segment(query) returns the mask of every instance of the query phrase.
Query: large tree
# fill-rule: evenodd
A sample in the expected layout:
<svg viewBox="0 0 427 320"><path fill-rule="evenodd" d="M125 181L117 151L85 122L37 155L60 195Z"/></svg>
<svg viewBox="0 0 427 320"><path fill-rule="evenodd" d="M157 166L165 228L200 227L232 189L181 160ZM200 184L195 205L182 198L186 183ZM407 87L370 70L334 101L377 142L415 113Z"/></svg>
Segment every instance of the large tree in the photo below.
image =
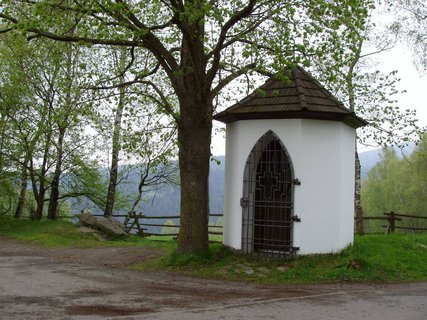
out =
<svg viewBox="0 0 427 320"><path fill-rule="evenodd" d="M6 31L13 28L21 29L31 37L42 36L61 41L71 41L92 45L111 45L143 48L149 51L161 68L150 84L160 96L167 97L161 93L161 83L169 83L179 104L179 110L175 110L171 104L164 104L161 111L172 117L177 122L181 189L181 225L177 249L181 253L203 251L208 247L208 182L212 118L214 111L214 99L220 94L221 90L242 75L251 75L255 72L270 74L278 72L278 76L285 80L284 67L299 63L308 66L311 59L321 59L326 54L337 62L329 64L334 68L338 68L341 61L353 53L342 50L344 42L355 41L354 29L363 27L367 10L363 1L343 1L297 0L290 1L260 0L236 1L178 0L129 1L124 0L74 1L50 0L28 1L2 0L0 14ZM74 17L65 23L61 18L65 15Z"/></svg>

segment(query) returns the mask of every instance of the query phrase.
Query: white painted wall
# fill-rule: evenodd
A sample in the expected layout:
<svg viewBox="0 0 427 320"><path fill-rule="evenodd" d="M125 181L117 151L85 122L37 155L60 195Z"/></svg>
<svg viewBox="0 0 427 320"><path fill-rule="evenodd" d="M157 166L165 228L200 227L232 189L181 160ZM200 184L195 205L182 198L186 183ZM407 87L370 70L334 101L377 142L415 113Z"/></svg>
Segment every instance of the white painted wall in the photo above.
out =
<svg viewBox="0 0 427 320"><path fill-rule="evenodd" d="M335 252L345 247L353 241L354 189L354 152L355 130L341 122L304 119L276 119L272 120L244 120L226 124L226 151L224 225L224 244L241 250L242 216L242 209L240 204L243 188L243 174L246 161L254 145L267 131L271 130L279 137L286 148L292 160L294 171L294 176L301 181L301 186L295 186L294 205L294 213L300 217L302 221L294 223L294 246L300 247L299 254L305 254Z"/></svg>

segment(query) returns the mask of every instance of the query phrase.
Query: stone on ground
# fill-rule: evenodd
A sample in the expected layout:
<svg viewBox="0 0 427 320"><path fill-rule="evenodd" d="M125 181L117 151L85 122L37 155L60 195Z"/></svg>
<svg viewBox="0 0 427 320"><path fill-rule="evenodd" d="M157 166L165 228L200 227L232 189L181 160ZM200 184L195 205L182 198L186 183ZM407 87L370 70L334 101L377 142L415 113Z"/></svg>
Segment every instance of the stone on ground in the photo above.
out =
<svg viewBox="0 0 427 320"><path fill-rule="evenodd" d="M128 234L125 232L125 228L123 225L113 218L97 217L92 216L90 213L82 213L77 216L79 220L84 226L101 231L107 235L116 237L119 236L124 236Z"/></svg>

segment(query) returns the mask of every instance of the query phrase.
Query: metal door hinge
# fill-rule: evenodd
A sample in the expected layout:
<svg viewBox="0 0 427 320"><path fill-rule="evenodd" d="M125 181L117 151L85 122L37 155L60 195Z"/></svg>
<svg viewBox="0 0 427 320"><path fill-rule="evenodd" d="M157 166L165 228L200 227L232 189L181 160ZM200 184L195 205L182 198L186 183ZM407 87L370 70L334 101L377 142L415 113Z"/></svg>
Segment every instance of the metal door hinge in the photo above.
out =
<svg viewBox="0 0 427 320"><path fill-rule="evenodd" d="M301 218L296 215L293 215L295 216L291 216L293 217L291 218L293 222L301 222Z"/></svg>
<svg viewBox="0 0 427 320"><path fill-rule="evenodd" d="M296 178L292 180L293 184L296 185L301 185L301 181L297 178Z"/></svg>
<svg viewBox="0 0 427 320"><path fill-rule="evenodd" d="M241 198L240 200L240 204L242 208L247 208L249 205L249 200L244 198Z"/></svg>

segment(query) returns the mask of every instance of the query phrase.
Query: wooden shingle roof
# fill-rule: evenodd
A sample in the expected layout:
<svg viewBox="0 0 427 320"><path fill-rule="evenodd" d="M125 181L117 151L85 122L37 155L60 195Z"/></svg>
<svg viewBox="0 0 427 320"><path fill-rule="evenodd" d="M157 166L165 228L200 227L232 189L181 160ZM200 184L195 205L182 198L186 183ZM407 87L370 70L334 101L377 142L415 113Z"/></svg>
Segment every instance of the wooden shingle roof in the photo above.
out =
<svg viewBox="0 0 427 320"><path fill-rule="evenodd" d="M306 71L302 68L297 66L290 72L289 81L285 83L278 79L272 78L268 79L260 88L234 105L223 111L215 115L213 119L227 123L239 120L262 119L276 119L297 118L341 121L354 128L358 128L367 124L365 120L357 116L351 110L347 108Z"/></svg>

